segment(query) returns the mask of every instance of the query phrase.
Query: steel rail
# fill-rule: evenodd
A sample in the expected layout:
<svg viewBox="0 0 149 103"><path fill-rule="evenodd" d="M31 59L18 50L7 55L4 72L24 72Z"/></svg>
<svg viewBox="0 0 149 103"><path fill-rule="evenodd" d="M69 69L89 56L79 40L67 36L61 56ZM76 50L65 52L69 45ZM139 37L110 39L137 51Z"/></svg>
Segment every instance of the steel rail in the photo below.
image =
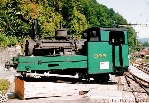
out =
<svg viewBox="0 0 149 103"><path fill-rule="evenodd" d="M132 89L130 83L130 81L128 79L128 78L136 82L145 92L149 97L149 91L146 90L146 87L148 87L140 82L143 81L144 83L144 80L136 76L132 73L130 72L126 72L128 73L124 73L124 76L126 80L128 87L130 87L131 88L134 98L135 96L135 102L138 103L137 98L135 95L135 91L133 89L133 87ZM133 77L130 77L131 76ZM148 83L148 82L147 81L147 83Z"/></svg>
<svg viewBox="0 0 149 103"><path fill-rule="evenodd" d="M131 88L133 96L135 97L135 103L138 103L137 98L135 95L133 88L132 89L129 81L127 77L127 75L124 75L125 78L128 86L129 87Z"/></svg>

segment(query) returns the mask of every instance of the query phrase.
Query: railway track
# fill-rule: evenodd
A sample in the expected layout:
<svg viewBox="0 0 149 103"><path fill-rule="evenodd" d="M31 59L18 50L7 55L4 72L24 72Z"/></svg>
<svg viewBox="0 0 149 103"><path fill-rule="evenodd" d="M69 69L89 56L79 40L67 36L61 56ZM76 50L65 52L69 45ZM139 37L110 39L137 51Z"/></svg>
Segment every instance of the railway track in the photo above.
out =
<svg viewBox="0 0 149 103"><path fill-rule="evenodd" d="M137 68L147 74L149 74L149 63L141 62L135 62L131 63L131 65Z"/></svg>
<svg viewBox="0 0 149 103"><path fill-rule="evenodd" d="M135 103L139 103L146 102L148 103L149 102L148 97L149 95L148 84L149 86L148 82L147 82L131 73L132 72L128 72L124 74L125 80L126 78L127 85L129 89L128 90L130 93L131 91L135 99Z"/></svg>
<svg viewBox="0 0 149 103"><path fill-rule="evenodd" d="M149 74L148 76L149 72L149 64L136 62L134 63L130 63L129 72L125 72L123 78L125 79L126 83L123 83L124 85L123 91L131 92L133 95L134 99L133 103L149 103ZM119 86L119 83L118 84Z"/></svg>

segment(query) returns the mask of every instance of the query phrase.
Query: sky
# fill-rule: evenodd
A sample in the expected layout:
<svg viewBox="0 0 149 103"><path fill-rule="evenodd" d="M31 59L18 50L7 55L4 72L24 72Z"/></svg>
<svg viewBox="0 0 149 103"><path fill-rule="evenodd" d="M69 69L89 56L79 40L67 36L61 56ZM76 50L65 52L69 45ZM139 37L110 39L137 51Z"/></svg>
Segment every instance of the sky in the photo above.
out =
<svg viewBox="0 0 149 103"><path fill-rule="evenodd" d="M113 8L116 13L118 12L122 17L123 15L123 18L127 20L128 23L134 24L138 23L136 24L140 24L142 25L132 26L136 31L138 37L141 38L149 38L149 4L149 0L97 0L97 2L106 6L109 8ZM148 25L144 25L147 24L148 24Z"/></svg>

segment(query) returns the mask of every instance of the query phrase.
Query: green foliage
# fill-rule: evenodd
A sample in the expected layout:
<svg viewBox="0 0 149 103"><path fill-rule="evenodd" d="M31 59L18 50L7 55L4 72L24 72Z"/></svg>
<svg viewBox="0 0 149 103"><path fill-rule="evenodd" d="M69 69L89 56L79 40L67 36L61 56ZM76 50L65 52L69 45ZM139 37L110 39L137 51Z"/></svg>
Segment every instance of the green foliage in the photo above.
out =
<svg viewBox="0 0 149 103"><path fill-rule="evenodd" d="M144 61L144 62L149 63L149 57L146 57Z"/></svg>
<svg viewBox="0 0 149 103"><path fill-rule="evenodd" d="M5 95L10 87L10 82L6 79L0 79L0 94Z"/></svg>
<svg viewBox="0 0 149 103"><path fill-rule="evenodd" d="M16 37L11 36L7 36L2 33L0 33L0 46L2 47L13 46L17 44L18 42L16 41L18 41Z"/></svg>
<svg viewBox="0 0 149 103"><path fill-rule="evenodd" d="M136 46L138 46L137 42L138 44L138 40L136 38L137 36L135 30L131 27L127 27L128 31L128 35L129 33L128 38L128 43L130 50L131 48L131 52L137 51L136 50Z"/></svg>
<svg viewBox="0 0 149 103"><path fill-rule="evenodd" d="M127 21L119 14L115 12L112 8L108 8L105 6L101 4L97 3L97 1L95 0L1 0L0 3L0 42L1 40L0 46L4 46L4 47L8 46L12 46L19 43L21 44L26 36L28 35L32 35L31 25L25 23L20 20L16 14L16 12L20 12L31 21L34 19L38 19L39 23L39 35L40 37L45 36L54 35L56 29L60 27L59 23L62 21L64 27L67 27L69 36L70 35L80 35L82 31L90 27L113 27L114 22L118 23L119 24L127 23ZM136 37L136 36L135 32L133 28L128 28L129 30L129 44L133 49L136 43L135 41Z"/></svg>
<svg viewBox="0 0 149 103"><path fill-rule="evenodd" d="M3 47L7 47L8 41L7 35L6 37L5 35L1 33L0 36L0 46Z"/></svg>
<svg viewBox="0 0 149 103"><path fill-rule="evenodd" d="M6 45L10 46L14 46L19 43L18 42L18 41L16 37L14 36L8 36L9 41L8 39L9 43L9 44Z"/></svg>
<svg viewBox="0 0 149 103"><path fill-rule="evenodd" d="M146 58L149 62L149 56L147 54Z"/></svg>

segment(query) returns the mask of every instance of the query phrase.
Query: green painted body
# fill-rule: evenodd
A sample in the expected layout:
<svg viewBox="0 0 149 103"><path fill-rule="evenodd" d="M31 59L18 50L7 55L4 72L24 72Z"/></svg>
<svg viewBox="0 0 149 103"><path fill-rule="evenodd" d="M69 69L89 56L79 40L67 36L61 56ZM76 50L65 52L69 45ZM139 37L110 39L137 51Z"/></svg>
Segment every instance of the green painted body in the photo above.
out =
<svg viewBox="0 0 149 103"><path fill-rule="evenodd" d="M62 69L81 68L87 68L87 58L86 56L78 55L73 56L75 55L71 56L34 56L30 57L32 56L19 57L18 60L18 71L24 71L37 70L35 71L42 70L48 70L46 71L58 69L64 70Z"/></svg>
<svg viewBox="0 0 149 103"><path fill-rule="evenodd" d="M102 73L112 72L113 71L112 66L112 53L111 55L112 50L112 46L111 45L110 47L107 42L89 42L88 45L88 66L89 74L93 74ZM102 65L103 65L107 66L103 68ZM108 45L108 48L106 48L107 46ZM106 63L104 64L101 63Z"/></svg>
<svg viewBox="0 0 149 103"><path fill-rule="evenodd" d="M84 54L82 55L56 56L26 56L14 57L14 63L18 64L17 65L17 70L20 72L25 71L36 71L41 70L47 71L54 70L61 70L70 69L68 70L75 69L80 70L85 68L85 70L87 73L88 74L93 74L110 73L123 72L128 70L129 63L128 60L128 35L126 30L121 30L124 32L125 44L124 42L121 46L122 49L120 49L120 46L116 45L109 44L109 34L112 29L102 29L101 27L99 36L101 36L101 41L88 41L86 45L87 45L87 53L85 56ZM120 59L120 51L122 55L121 60Z"/></svg>

